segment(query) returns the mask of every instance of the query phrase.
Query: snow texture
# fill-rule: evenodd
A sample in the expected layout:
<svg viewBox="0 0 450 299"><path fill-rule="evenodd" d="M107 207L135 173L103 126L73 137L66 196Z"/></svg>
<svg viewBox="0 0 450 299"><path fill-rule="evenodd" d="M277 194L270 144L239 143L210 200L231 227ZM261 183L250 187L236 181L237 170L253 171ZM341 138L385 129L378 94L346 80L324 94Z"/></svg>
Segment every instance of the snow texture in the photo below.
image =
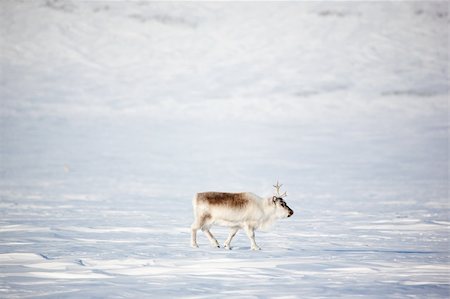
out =
<svg viewBox="0 0 450 299"><path fill-rule="evenodd" d="M447 2L235 2L17 1L0 1L0 100L0 298L401 298L446 298L450 297L448 173L449 19ZM192 196L198 191L248 191L267 196L278 178L288 193L286 200L295 213L291 218L282 220L269 232L256 232L256 240L263 250L254 252L242 231L234 238L232 251L211 248L205 236L199 231L199 249L189 247ZM222 243L228 233L223 227L211 229Z"/></svg>

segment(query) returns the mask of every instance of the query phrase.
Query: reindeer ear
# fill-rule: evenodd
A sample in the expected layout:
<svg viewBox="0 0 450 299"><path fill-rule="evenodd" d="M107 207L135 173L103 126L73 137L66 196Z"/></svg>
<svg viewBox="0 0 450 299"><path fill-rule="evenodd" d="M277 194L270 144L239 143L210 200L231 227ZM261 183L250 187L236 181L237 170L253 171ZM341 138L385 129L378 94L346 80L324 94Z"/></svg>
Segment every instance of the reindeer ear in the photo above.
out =
<svg viewBox="0 0 450 299"><path fill-rule="evenodd" d="M272 202L275 203L276 203L277 199L277 197L275 196L272 197Z"/></svg>

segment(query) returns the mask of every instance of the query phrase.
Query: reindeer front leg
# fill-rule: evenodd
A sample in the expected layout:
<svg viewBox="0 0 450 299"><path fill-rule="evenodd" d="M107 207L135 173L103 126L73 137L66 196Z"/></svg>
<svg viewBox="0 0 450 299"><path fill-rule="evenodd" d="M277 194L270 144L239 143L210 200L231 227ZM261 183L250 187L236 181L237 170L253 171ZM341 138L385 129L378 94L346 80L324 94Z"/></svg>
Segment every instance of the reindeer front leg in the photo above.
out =
<svg viewBox="0 0 450 299"><path fill-rule="evenodd" d="M240 228L238 227L231 227L229 231L229 235L227 239L224 244L224 248L230 250L231 248L230 244L231 242L231 241L236 234Z"/></svg>
<svg viewBox="0 0 450 299"><path fill-rule="evenodd" d="M254 228L250 226L246 225L248 226L245 226L245 230L249 239L250 239L251 243L251 250L260 250L261 248L256 244L255 237Z"/></svg>

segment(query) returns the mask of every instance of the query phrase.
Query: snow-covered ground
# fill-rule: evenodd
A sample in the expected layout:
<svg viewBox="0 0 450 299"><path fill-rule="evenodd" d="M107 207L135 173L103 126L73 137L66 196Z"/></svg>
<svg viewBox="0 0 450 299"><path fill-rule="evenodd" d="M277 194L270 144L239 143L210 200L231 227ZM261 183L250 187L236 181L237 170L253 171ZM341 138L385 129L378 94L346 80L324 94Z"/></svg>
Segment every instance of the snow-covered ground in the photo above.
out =
<svg viewBox="0 0 450 299"><path fill-rule="evenodd" d="M448 119L449 23L447 2L249 2L245 3L85 1L4 1L0 1L0 68L0 298L172 298L176 297L305 298L448 298L450 294L448 174ZM290 195L285 199L296 214L280 222L271 231L255 233L261 251L250 251L247 237L241 232L235 238L233 251L210 248L205 236L199 233L199 249L189 248L189 227L192 221L191 200L195 191L250 191L262 195L270 194L278 178ZM222 243L228 232L222 228L212 229Z"/></svg>

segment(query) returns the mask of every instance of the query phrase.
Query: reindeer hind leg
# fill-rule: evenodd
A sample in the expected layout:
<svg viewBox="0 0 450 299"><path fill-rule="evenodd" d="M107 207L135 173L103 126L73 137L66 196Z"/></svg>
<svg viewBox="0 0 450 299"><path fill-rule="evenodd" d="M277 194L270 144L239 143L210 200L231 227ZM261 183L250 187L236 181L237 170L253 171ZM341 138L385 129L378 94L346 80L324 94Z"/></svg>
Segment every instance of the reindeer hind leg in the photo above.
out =
<svg viewBox="0 0 450 299"><path fill-rule="evenodd" d="M220 248L220 246L218 242L209 229L211 224L211 215L209 214L203 214L201 218L202 226L202 230L205 234L213 247L217 247Z"/></svg>
<svg viewBox="0 0 450 299"><path fill-rule="evenodd" d="M220 248L220 246L217 240L212 234L209 229L210 228L204 228L203 230L205 234L209 240L212 246L215 247Z"/></svg>
<svg viewBox="0 0 450 299"><path fill-rule="evenodd" d="M197 243L197 230L202 228L204 224L204 221L202 217L196 217L192 225L191 226L191 247L196 248L198 248L199 247Z"/></svg>
<svg viewBox="0 0 450 299"><path fill-rule="evenodd" d="M200 229L205 232L206 235L209 240L214 247L220 247L217 241L209 230L209 225L212 223L208 223L211 219L211 215L209 214L200 214L202 215L197 215L196 219L192 225L191 226L191 233L192 231L191 240L191 246L194 247L198 247L198 245L196 241L196 233L198 229Z"/></svg>

